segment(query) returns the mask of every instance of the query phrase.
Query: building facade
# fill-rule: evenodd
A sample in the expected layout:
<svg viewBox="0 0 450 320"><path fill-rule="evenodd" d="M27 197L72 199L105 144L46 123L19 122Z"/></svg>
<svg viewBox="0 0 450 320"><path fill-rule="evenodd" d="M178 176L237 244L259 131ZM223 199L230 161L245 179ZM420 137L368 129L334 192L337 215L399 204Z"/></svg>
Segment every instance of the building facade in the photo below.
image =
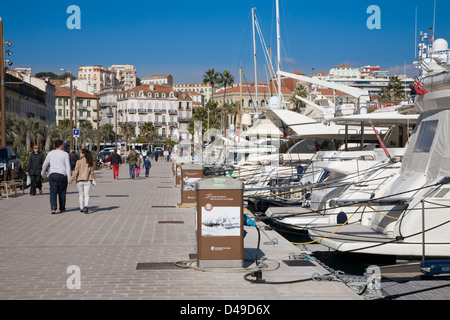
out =
<svg viewBox="0 0 450 320"><path fill-rule="evenodd" d="M92 127L96 129L98 125L97 118L97 97L77 89L73 95L72 106L72 119L74 128L80 128L82 123L88 121L92 123ZM56 122L58 126L61 121L70 119L70 90L63 87L57 87L55 94Z"/></svg>
<svg viewBox="0 0 450 320"><path fill-rule="evenodd" d="M100 101L99 99L100 107L100 126L105 125L103 124L108 124L112 126L115 132L117 132L116 122L117 112L117 102L119 93L123 91L123 87L108 87L103 89L99 95Z"/></svg>
<svg viewBox="0 0 450 320"><path fill-rule="evenodd" d="M215 93L218 89L219 88L214 87L214 94L210 84L198 83L193 83L191 84L175 84L173 88L177 91L184 92L195 92L200 94L204 96L203 101L204 104L208 103L211 99L212 95L215 95Z"/></svg>
<svg viewBox="0 0 450 320"><path fill-rule="evenodd" d="M117 103L118 119L119 128L123 123L130 122L135 125L135 129L134 136L136 137L140 135L144 124L148 122L152 123L158 134L164 138L171 136L173 131L178 128L178 111L177 107L178 97L172 87L161 85L154 85L142 84L132 89L123 91L118 93Z"/></svg>
<svg viewBox="0 0 450 320"><path fill-rule="evenodd" d="M164 74L166 75L152 75L141 79L141 84L147 84L160 85L173 86L173 79L172 75L168 74Z"/></svg>
<svg viewBox="0 0 450 320"><path fill-rule="evenodd" d="M36 86L26 81L25 76L15 75L11 74L9 70L5 75L5 110L8 112L14 113L18 115L23 119L32 118L41 120L50 125L54 112L52 113L49 109L51 106L47 106L47 93Z"/></svg>
<svg viewBox="0 0 450 320"><path fill-rule="evenodd" d="M108 68L100 66L80 66L78 70L78 80L86 80L88 85L92 86L96 93L100 93L104 88L109 87L113 87L122 86L126 89L130 89L136 86L136 71L133 65L114 65Z"/></svg>
<svg viewBox="0 0 450 320"><path fill-rule="evenodd" d="M40 104L36 105L37 109L33 112L28 105L25 109L28 109L27 113L31 115L30 117L34 117L42 120L46 122L46 124L50 124L55 122L55 87L52 83L47 80L35 77L31 75L31 68L22 68L23 72L15 70L8 70L7 72L16 78L21 80L23 82L35 87L44 93L45 97L45 112ZM35 96L40 96L42 93L35 92ZM20 116L23 117L23 114Z"/></svg>
<svg viewBox="0 0 450 320"><path fill-rule="evenodd" d="M136 70L134 66L132 65L112 65L109 69L116 73L115 74L115 75L117 82L116 86L121 86L125 89L123 90L128 90L133 88L136 87L137 81Z"/></svg>

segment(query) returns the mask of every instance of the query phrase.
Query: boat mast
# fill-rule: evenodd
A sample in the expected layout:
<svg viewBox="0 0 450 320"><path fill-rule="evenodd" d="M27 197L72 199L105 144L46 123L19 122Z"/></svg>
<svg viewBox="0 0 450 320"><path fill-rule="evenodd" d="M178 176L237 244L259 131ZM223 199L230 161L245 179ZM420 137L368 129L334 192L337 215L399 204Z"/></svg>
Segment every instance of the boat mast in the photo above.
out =
<svg viewBox="0 0 450 320"><path fill-rule="evenodd" d="M253 37L254 57L254 62L255 82L255 91L256 101L254 101L255 109L258 110L258 87L257 68L257 58L255 30L255 9L254 7L250 10L252 10L252 17L253 33Z"/></svg>
<svg viewBox="0 0 450 320"><path fill-rule="evenodd" d="M277 58L278 88L278 95L280 103L280 105L282 101L281 86L281 77L279 72L281 71L281 64L280 51L281 53L280 44L280 38L281 40L280 33L280 27L279 8L279 0L276 0L276 14L277 34Z"/></svg>

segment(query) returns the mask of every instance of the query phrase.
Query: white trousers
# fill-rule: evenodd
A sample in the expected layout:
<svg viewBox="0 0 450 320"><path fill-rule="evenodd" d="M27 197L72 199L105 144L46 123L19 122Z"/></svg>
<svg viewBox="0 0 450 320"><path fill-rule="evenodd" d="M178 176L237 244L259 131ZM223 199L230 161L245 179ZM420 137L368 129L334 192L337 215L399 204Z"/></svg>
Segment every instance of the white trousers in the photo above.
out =
<svg viewBox="0 0 450 320"><path fill-rule="evenodd" d="M79 198L80 210L84 209L84 208L89 206L89 202L90 184L91 184L90 181L79 181L81 182L77 182L77 185L79 193Z"/></svg>

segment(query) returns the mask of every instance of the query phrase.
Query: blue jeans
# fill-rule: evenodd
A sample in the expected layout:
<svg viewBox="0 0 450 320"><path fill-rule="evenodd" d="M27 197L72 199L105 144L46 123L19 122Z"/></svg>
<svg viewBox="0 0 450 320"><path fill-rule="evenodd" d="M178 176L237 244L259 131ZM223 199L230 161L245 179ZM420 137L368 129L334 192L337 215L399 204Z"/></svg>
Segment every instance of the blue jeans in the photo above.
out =
<svg viewBox="0 0 450 320"><path fill-rule="evenodd" d="M56 173L52 173L49 177L50 195L50 201L51 209L57 209L57 197L59 201L59 208L62 212L66 210L66 194L68 183L68 178L64 175Z"/></svg>
<svg viewBox="0 0 450 320"><path fill-rule="evenodd" d="M135 179L135 171L136 165L129 165L129 169L130 177L133 179Z"/></svg>

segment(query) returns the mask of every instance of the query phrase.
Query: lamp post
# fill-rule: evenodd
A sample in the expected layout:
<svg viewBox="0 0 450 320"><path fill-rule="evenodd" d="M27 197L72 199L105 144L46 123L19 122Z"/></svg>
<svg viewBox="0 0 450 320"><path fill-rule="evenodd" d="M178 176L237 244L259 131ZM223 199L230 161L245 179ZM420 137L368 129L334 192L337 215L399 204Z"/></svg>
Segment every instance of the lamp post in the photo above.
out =
<svg viewBox="0 0 450 320"><path fill-rule="evenodd" d="M72 84L72 75L71 71L62 68L59 70L64 71L68 71L70 75L70 89L69 110L69 128L70 132L69 133L70 148L70 153L72 153L73 149L73 132L72 113L72 104L73 96L72 89L73 91Z"/></svg>
<svg viewBox="0 0 450 320"><path fill-rule="evenodd" d="M0 78L1 93L0 91L1 99L1 147L6 147L6 116L5 93L5 70L4 66L5 62L4 53L5 55L4 49L3 26L3 21L0 16L0 37L1 46L0 51L1 49L0 60ZM11 45L8 41L9 47Z"/></svg>
<svg viewBox="0 0 450 320"><path fill-rule="evenodd" d="M100 133L99 118L99 114L100 102L99 104L100 98L98 94L97 96L97 150L96 150L98 155L99 154L100 144Z"/></svg>

